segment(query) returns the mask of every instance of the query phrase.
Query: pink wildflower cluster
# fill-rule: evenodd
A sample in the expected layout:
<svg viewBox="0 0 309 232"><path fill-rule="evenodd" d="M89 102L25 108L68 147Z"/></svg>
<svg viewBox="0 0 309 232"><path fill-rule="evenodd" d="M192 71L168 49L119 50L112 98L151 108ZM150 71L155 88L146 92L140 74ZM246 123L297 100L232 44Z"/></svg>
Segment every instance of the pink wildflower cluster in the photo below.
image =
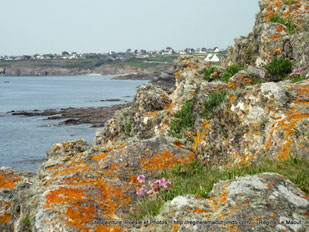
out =
<svg viewBox="0 0 309 232"><path fill-rule="evenodd" d="M300 66L298 69L294 69L292 72L292 73L289 74L290 78L292 76L298 75L301 75L302 69Z"/></svg>
<svg viewBox="0 0 309 232"><path fill-rule="evenodd" d="M170 181L165 178L160 179L155 181L148 181L148 183L149 187L146 187L146 185L142 185L142 186L136 193L136 194L141 196L146 195L144 194L150 195L161 190L163 188L167 189L166 188L170 187L171 183ZM140 174L137 178L137 181L141 183L145 183L145 176L141 175Z"/></svg>
<svg viewBox="0 0 309 232"><path fill-rule="evenodd" d="M228 151L229 149L229 153L231 151L235 153L238 153L239 151L239 149L238 148L234 148L234 149L229 148ZM248 141L246 139L242 139L241 142L242 145L247 144ZM230 139L229 142L230 144L234 144L236 142L234 138Z"/></svg>

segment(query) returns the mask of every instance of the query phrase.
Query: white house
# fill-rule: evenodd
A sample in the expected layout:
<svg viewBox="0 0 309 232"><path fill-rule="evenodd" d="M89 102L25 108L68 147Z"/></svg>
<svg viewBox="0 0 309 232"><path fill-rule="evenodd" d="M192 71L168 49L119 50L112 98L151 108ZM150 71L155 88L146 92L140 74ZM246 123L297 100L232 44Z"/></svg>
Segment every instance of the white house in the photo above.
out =
<svg viewBox="0 0 309 232"><path fill-rule="evenodd" d="M219 57L215 54L208 54L208 56L204 59L205 61L214 62L219 62L220 61Z"/></svg>

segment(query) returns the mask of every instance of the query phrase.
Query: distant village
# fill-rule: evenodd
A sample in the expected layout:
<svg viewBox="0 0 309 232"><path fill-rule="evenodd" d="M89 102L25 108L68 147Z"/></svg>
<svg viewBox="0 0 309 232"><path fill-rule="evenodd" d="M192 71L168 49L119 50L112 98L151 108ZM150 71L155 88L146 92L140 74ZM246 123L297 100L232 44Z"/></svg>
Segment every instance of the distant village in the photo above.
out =
<svg viewBox="0 0 309 232"><path fill-rule="evenodd" d="M81 54L74 52L70 53L65 51L60 54L42 54L44 55L38 54L31 55L11 56L0 56L0 61L6 61L29 60L54 60L58 59L63 60L88 59L100 59L121 60L130 57L141 58L145 58L158 56L185 55L196 55L205 56L205 61L216 62L221 61L225 56L227 51L223 49L220 49L217 47L211 49L207 48L196 48L198 49L188 48L177 51L170 47L160 50L152 51L140 50L136 50L132 51L131 49L127 49L126 52L119 52L111 51L107 53L81 53Z"/></svg>

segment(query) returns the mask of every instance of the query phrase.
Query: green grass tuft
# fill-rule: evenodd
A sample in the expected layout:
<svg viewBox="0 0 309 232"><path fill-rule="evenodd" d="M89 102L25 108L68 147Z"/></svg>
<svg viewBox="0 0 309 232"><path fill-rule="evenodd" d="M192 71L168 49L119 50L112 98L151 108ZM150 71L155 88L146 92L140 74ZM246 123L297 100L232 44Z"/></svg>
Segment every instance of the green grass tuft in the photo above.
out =
<svg viewBox="0 0 309 232"><path fill-rule="evenodd" d="M173 137L180 138L181 138L181 132L182 130L191 126L194 124L194 121L192 117L192 100L187 100L184 104L182 109L175 114L175 118L171 120L171 129L170 133L171 133Z"/></svg>
<svg viewBox="0 0 309 232"><path fill-rule="evenodd" d="M291 73L292 71L293 63L287 58L274 58L270 63L265 66L265 68L275 79L275 81L280 81L284 79L286 75Z"/></svg>
<svg viewBox="0 0 309 232"><path fill-rule="evenodd" d="M132 129L132 125L129 123L124 126L125 134L126 135L130 135Z"/></svg>
<svg viewBox="0 0 309 232"><path fill-rule="evenodd" d="M25 216L22 221L25 226L30 226L30 215L29 214Z"/></svg>
<svg viewBox="0 0 309 232"><path fill-rule="evenodd" d="M291 19L288 20L279 16L280 15L275 14L270 17L270 22L279 23L286 26L288 29L289 34L295 33L297 30L297 28Z"/></svg>
<svg viewBox="0 0 309 232"><path fill-rule="evenodd" d="M227 94L227 92L225 91L215 91L210 94L209 93L208 99L204 102L205 110L203 114L201 115L203 116L207 119L205 120L209 120L214 109L218 106L224 101Z"/></svg>

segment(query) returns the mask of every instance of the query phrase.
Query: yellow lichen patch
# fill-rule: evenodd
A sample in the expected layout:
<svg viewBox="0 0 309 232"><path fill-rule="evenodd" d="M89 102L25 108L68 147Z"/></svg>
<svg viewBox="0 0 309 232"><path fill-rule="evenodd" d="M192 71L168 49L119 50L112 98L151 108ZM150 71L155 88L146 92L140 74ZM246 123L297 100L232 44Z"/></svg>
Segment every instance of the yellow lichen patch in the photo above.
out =
<svg viewBox="0 0 309 232"><path fill-rule="evenodd" d="M233 102L235 99L235 95L234 94L229 97L230 102Z"/></svg>
<svg viewBox="0 0 309 232"><path fill-rule="evenodd" d="M13 217L11 216L13 215L11 215L6 212L2 215L4 216L0 216L0 223L6 224L7 223L11 221Z"/></svg>
<svg viewBox="0 0 309 232"><path fill-rule="evenodd" d="M104 153L93 157L90 159L93 160L98 161L103 159L110 154L110 152L106 152L108 153Z"/></svg>
<svg viewBox="0 0 309 232"><path fill-rule="evenodd" d="M198 146L199 145L200 145L202 141L204 141L206 137L206 133L205 132L197 131L197 134L194 140L194 142L192 146L193 150L196 151Z"/></svg>
<svg viewBox="0 0 309 232"><path fill-rule="evenodd" d="M125 207L131 200L123 192L127 190L128 186L123 186L123 188L116 187L109 182L103 179L99 180L95 179L83 178L83 187L77 188L73 186L69 187L60 187L59 189L53 190L47 194L45 208L50 209L56 209L66 207L65 216L69 219L65 221L67 225L72 226L82 231L88 231L91 227L90 222L103 216L107 219L111 219L115 217L117 207ZM117 229L117 227L111 227L109 228Z"/></svg>
<svg viewBox="0 0 309 232"><path fill-rule="evenodd" d="M288 158L290 149L289 145L293 143L294 142L290 140L288 141L282 146L284 150L283 152L279 152L278 157L279 160L286 160Z"/></svg>
<svg viewBox="0 0 309 232"><path fill-rule="evenodd" d="M64 176L70 173L71 174L77 173L81 171L86 170L90 171L89 166L88 164L84 163L82 164L80 164L72 167L66 168L64 170L57 172L53 174L53 177L55 177L59 175Z"/></svg>
<svg viewBox="0 0 309 232"><path fill-rule="evenodd" d="M177 224L173 224L172 228L172 232L177 232L179 229L179 225Z"/></svg>
<svg viewBox="0 0 309 232"><path fill-rule="evenodd" d="M121 227L117 226L110 226L100 225L96 225L96 231L101 232L119 232L123 231L121 229Z"/></svg>
<svg viewBox="0 0 309 232"><path fill-rule="evenodd" d="M16 182L20 181L22 178L12 173L7 173L7 175L4 171L0 170L0 188L5 188L12 189L16 186Z"/></svg>
<svg viewBox="0 0 309 232"><path fill-rule="evenodd" d="M158 112L156 111L154 112L146 112L144 116L147 117L154 117L158 115Z"/></svg>
<svg viewBox="0 0 309 232"><path fill-rule="evenodd" d="M165 110L171 110L173 108L174 104L172 103L168 104L167 104L164 109Z"/></svg>
<svg viewBox="0 0 309 232"><path fill-rule="evenodd" d="M202 209L198 208L195 208L193 211L196 213L207 213L210 211Z"/></svg>
<svg viewBox="0 0 309 232"><path fill-rule="evenodd" d="M181 159L181 157L177 158L176 157L173 153L167 150L166 150L162 153L154 155L151 159L145 158L139 158L140 164L141 162L142 169L147 170L154 172L156 172L159 170L164 170L170 168L172 168L175 164L188 163L194 161L194 157L191 155L187 155L186 158Z"/></svg>
<svg viewBox="0 0 309 232"><path fill-rule="evenodd" d="M4 214L3 212L1 216L0 214L0 223L7 223L11 221L13 217L9 213L5 212L11 207L12 203L10 202L4 201L0 201L0 209L4 209Z"/></svg>

